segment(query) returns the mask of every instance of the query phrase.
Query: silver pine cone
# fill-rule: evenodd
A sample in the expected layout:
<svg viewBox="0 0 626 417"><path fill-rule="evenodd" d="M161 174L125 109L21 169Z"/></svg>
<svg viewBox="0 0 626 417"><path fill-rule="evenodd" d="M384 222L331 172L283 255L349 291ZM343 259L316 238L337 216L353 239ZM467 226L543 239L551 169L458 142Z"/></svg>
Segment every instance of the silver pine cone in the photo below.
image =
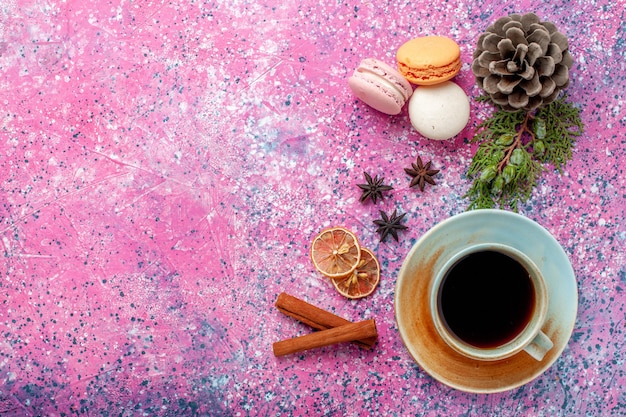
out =
<svg viewBox="0 0 626 417"><path fill-rule="evenodd" d="M523 110L530 111L554 101L562 90L569 85L569 71L574 61L569 53L567 36L558 31L552 22L541 22L537 15L530 13L525 15L513 14L499 19L479 37L473 56L472 71L476 78L477 84L489 95L493 102L501 106L504 110L511 111Z"/></svg>

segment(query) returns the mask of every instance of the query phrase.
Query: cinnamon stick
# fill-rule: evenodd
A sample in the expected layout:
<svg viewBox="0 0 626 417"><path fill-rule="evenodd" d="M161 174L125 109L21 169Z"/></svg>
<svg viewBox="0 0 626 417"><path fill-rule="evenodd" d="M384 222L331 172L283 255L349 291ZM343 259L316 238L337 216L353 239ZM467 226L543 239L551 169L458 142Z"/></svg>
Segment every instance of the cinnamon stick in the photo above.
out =
<svg viewBox="0 0 626 417"><path fill-rule="evenodd" d="M374 319L371 319L355 323L351 323L325 330L323 330L298 337L273 343L273 351L275 356L282 356L307 350L344 342L348 342L377 336L377 331Z"/></svg>
<svg viewBox="0 0 626 417"><path fill-rule="evenodd" d="M304 323L318 330L325 330L352 323L345 319L283 292L279 295L275 304L279 311ZM374 336L352 341L365 348L370 349L378 337Z"/></svg>

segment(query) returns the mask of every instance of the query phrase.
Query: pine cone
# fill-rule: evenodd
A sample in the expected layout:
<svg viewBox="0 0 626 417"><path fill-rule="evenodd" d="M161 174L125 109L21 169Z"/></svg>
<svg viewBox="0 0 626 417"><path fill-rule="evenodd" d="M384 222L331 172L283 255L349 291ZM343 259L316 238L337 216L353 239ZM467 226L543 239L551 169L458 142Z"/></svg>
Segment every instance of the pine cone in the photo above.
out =
<svg viewBox="0 0 626 417"><path fill-rule="evenodd" d="M491 97L492 101L508 111L526 110L531 111L543 105L551 103L569 83L569 70L573 64L573 60L568 50L568 41L565 35L559 32L552 22L542 22L534 13L522 15L514 14L499 19L479 37L473 56L472 70L476 78L477 84Z"/></svg>

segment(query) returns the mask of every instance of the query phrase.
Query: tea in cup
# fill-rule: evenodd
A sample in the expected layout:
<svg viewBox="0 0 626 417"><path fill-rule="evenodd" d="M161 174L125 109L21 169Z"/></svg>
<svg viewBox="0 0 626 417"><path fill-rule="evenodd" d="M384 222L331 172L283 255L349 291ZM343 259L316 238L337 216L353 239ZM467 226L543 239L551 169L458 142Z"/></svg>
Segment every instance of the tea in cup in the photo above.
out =
<svg viewBox="0 0 626 417"><path fill-rule="evenodd" d="M543 276L534 263L520 251L505 245L488 243L467 247L447 261L435 277L430 294L430 309L435 326L442 339L453 349L464 356L478 360L498 360L508 358L523 350L539 362L554 345L541 329L545 321L548 307L548 293Z"/></svg>

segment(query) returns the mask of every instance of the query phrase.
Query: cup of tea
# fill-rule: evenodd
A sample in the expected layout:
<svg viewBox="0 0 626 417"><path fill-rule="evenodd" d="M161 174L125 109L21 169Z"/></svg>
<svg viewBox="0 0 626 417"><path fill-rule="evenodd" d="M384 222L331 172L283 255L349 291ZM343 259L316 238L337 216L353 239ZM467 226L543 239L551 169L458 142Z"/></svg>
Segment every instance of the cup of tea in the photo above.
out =
<svg viewBox="0 0 626 417"><path fill-rule="evenodd" d="M493 361L508 358L524 350L535 360L541 361L554 344L541 329L545 321L548 308L548 293L545 281L538 267L523 253L509 246L495 243L484 243L468 246L448 259L435 275L429 295L430 309L435 328L445 343L460 354L476 360Z"/></svg>

